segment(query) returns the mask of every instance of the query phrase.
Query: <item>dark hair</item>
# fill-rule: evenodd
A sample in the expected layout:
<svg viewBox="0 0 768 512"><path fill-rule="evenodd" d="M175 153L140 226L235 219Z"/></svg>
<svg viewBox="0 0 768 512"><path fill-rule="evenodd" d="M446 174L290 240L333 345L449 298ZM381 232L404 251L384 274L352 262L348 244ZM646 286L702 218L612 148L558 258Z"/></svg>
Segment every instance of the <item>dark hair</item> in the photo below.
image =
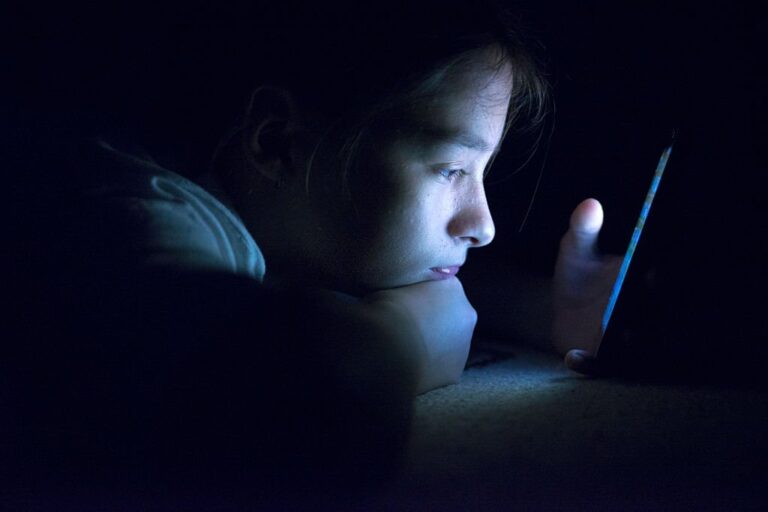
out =
<svg viewBox="0 0 768 512"><path fill-rule="evenodd" d="M472 51L491 46L499 47L499 64L510 62L513 72L513 94L507 125L524 118L520 126L537 126L546 114L548 87L536 59L530 53L511 13L489 0L448 0L343 2L335 0L320 2L283 0L270 2L255 1L230 3L190 2L185 10L153 14L150 33L135 33L136 40L144 39L146 47L140 72L148 77L144 110L148 110L157 137L168 142L170 134L212 153L217 139L228 127L241 128L244 120L236 116L243 113L252 90L263 84L285 88L294 95L302 109L325 121L326 128L332 131L346 170L354 159L355 139L376 114L430 89L429 85Z"/></svg>
<svg viewBox="0 0 768 512"><path fill-rule="evenodd" d="M328 117L339 118L383 102L428 79L437 71L450 65L461 53L497 44L515 69L515 95L535 110L543 106L544 83L508 13L493 2L480 0L428 0L400 2L387 1L358 2L354 7L348 2L318 2L308 7L298 7L289 2L281 2L279 8L252 13L254 19L270 16L259 24L257 37L249 36L249 22L243 17L245 37L263 48L250 48L249 53L260 57L253 65L269 71L268 79L275 85L286 87L300 98L311 101L311 106ZM250 41L236 41L238 47L247 48Z"/></svg>

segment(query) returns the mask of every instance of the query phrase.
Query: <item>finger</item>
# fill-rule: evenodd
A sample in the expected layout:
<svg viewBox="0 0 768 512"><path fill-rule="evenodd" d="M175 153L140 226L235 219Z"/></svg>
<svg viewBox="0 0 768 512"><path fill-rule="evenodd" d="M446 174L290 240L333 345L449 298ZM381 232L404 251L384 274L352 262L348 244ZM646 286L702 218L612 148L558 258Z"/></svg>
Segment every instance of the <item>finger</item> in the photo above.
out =
<svg viewBox="0 0 768 512"><path fill-rule="evenodd" d="M587 375L596 375L600 373L597 359L587 351L579 349L572 349L565 355L565 363L568 368L574 371Z"/></svg>
<svg viewBox="0 0 768 512"><path fill-rule="evenodd" d="M570 246L569 249L579 253L590 254L594 253L598 235L603 223L604 215L601 204L595 199L591 198L583 201L575 208L570 218L570 227L567 238Z"/></svg>

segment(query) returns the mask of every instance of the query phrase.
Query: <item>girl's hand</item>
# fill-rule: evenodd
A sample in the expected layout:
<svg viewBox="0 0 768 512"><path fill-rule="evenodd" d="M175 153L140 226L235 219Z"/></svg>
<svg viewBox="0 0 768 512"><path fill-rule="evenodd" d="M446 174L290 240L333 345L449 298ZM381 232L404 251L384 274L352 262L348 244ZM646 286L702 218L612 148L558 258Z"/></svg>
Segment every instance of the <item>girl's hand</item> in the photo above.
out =
<svg viewBox="0 0 768 512"><path fill-rule="evenodd" d="M595 369L595 356L601 337L601 320L623 260L622 256L597 254L596 249L597 238L603 222L603 209L596 199L586 199L578 205L571 216L569 229L562 238L555 268L553 287L554 316L552 337L555 349L565 356L566 366L582 373L593 373Z"/></svg>
<svg viewBox="0 0 768 512"><path fill-rule="evenodd" d="M407 326L411 344L417 363L417 393L422 393L435 388L457 382L466 364L473 332L477 321L477 313L467 299L460 281L455 276L448 279L423 282L403 287L376 292L365 297L365 302L371 307L391 315L394 321Z"/></svg>

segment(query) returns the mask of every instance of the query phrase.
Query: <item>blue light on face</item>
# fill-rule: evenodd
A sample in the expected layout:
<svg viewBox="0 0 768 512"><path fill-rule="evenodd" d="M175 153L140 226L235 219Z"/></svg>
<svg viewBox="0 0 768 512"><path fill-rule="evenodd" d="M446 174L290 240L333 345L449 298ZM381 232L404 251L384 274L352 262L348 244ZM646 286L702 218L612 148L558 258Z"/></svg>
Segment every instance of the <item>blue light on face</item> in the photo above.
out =
<svg viewBox="0 0 768 512"><path fill-rule="evenodd" d="M610 298L602 319L602 333L605 333L628 269L630 264L637 244L640 237L649 212L672 149L672 143L663 152L658 164L639 217L633 232L630 242L617 278L614 284Z"/></svg>

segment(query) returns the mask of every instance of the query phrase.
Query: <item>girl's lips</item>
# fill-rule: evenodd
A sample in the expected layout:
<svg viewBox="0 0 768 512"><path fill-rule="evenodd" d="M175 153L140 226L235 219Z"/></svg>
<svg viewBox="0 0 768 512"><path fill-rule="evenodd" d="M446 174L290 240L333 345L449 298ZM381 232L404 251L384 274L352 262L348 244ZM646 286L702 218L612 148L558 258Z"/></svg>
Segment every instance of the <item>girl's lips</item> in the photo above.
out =
<svg viewBox="0 0 768 512"><path fill-rule="evenodd" d="M444 267L434 267L430 269L433 273L436 278L441 279L449 278L455 276L458 272L461 266L457 265L452 266Z"/></svg>

